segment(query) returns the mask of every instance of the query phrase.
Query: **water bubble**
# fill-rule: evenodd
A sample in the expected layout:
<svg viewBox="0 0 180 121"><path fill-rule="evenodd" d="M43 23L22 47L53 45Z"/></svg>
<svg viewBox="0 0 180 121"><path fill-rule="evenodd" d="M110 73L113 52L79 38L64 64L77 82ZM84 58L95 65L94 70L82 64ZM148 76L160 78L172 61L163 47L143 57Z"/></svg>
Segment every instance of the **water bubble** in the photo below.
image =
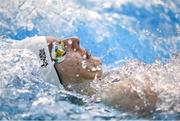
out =
<svg viewBox="0 0 180 121"><path fill-rule="evenodd" d="M101 5L103 5L103 8L109 8L113 5L112 4L111 2L105 2Z"/></svg>
<svg viewBox="0 0 180 121"><path fill-rule="evenodd" d="M72 85L70 84L69 83L67 87L70 89L72 88Z"/></svg>
<svg viewBox="0 0 180 121"><path fill-rule="evenodd" d="M95 103L100 103L102 101L101 98L102 97L96 96L95 99Z"/></svg>
<svg viewBox="0 0 180 121"><path fill-rule="evenodd" d="M156 31L160 33L162 32L161 29L157 28Z"/></svg>
<svg viewBox="0 0 180 121"><path fill-rule="evenodd" d="M84 54L83 57L83 59L86 59L87 57L88 56Z"/></svg>
<svg viewBox="0 0 180 121"><path fill-rule="evenodd" d="M82 61L82 68L84 69L88 68L87 67L86 61Z"/></svg>
<svg viewBox="0 0 180 121"><path fill-rule="evenodd" d="M20 59L19 57L15 57L13 60L14 63L16 63L21 60Z"/></svg>
<svg viewBox="0 0 180 121"><path fill-rule="evenodd" d="M76 77L79 77L79 74L76 74Z"/></svg>
<svg viewBox="0 0 180 121"><path fill-rule="evenodd" d="M127 28L123 25L121 26L123 30L124 29Z"/></svg>
<svg viewBox="0 0 180 121"><path fill-rule="evenodd" d="M70 45L72 45L72 40L70 38L68 41L69 46Z"/></svg>
<svg viewBox="0 0 180 121"><path fill-rule="evenodd" d="M91 71L95 72L93 71L96 71L96 69L97 68L93 67L92 66Z"/></svg>
<svg viewBox="0 0 180 121"><path fill-rule="evenodd" d="M41 105L49 104L53 101L46 97L40 97L38 100L34 101L32 105L34 106Z"/></svg>
<svg viewBox="0 0 180 121"><path fill-rule="evenodd" d="M82 68L85 69L87 68L87 65L83 64L82 63Z"/></svg>
<svg viewBox="0 0 180 121"><path fill-rule="evenodd" d="M97 75L98 77L97 73L94 78L94 80L97 80Z"/></svg>
<svg viewBox="0 0 180 121"><path fill-rule="evenodd" d="M150 35L150 31L149 30L145 30L145 35L148 36Z"/></svg>
<svg viewBox="0 0 180 121"><path fill-rule="evenodd" d="M99 71L102 70L101 66L97 66L96 69L97 70Z"/></svg>

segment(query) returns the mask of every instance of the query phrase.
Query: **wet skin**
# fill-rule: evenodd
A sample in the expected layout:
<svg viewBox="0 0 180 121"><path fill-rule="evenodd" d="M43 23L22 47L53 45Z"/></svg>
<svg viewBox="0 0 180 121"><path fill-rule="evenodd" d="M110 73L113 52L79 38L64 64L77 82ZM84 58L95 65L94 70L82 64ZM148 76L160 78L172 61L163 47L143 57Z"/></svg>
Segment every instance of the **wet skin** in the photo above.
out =
<svg viewBox="0 0 180 121"><path fill-rule="evenodd" d="M143 91L144 94L148 103L145 103L144 99L141 98L138 93L139 92L134 91L131 85L134 85L131 80L121 79L126 81L123 81L123 82L110 85L108 90L100 92L94 92L94 91L90 85L90 81L97 80L98 82L98 78L102 78L101 76L102 74L101 61L98 59L90 55L85 49L80 47L80 42L79 38L70 38L62 40L58 40L55 38L51 37L47 37L47 42L50 44L48 45L50 52L52 47L52 43L54 40L59 43L63 42L67 51L65 60L64 61L60 63L55 65L56 68L61 77L62 82L64 87L69 90L74 90L79 93L89 95L95 94L100 96L105 103L112 106L117 107L115 108L126 110L126 111L137 112L140 114L148 114L155 109L156 104L157 100L157 95L150 87L152 86L145 83L145 89ZM145 82L149 81L148 77L145 81ZM137 111L137 107L139 108ZM70 87L68 86L71 85Z"/></svg>
<svg viewBox="0 0 180 121"><path fill-rule="evenodd" d="M55 65L55 66L59 73L64 87L66 87L69 85L67 84L72 84L88 82L101 77L102 73L101 62L98 58L94 57L88 53L85 49L80 47L80 42L79 38L73 37L75 38L71 38L60 40L58 40L52 37L47 37L47 40L49 44L50 51L51 51L52 45L52 43L54 40L59 43L63 42L65 46L66 50L65 60L64 61L60 63Z"/></svg>

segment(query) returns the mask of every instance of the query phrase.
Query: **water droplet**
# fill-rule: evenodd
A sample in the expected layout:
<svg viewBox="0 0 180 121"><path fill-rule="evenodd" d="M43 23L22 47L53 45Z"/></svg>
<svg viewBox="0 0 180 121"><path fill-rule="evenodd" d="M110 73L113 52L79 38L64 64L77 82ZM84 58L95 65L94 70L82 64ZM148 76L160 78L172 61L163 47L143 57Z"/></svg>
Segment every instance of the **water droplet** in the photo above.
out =
<svg viewBox="0 0 180 121"><path fill-rule="evenodd" d="M93 71L96 71L96 69L97 68L93 67L92 66L91 71L95 72Z"/></svg>
<svg viewBox="0 0 180 121"><path fill-rule="evenodd" d="M83 55L83 59L86 59L87 57L87 55Z"/></svg>
<svg viewBox="0 0 180 121"><path fill-rule="evenodd" d="M76 77L79 77L79 74L76 74Z"/></svg>
<svg viewBox="0 0 180 121"><path fill-rule="evenodd" d="M97 70L99 71L102 70L101 66L97 66L96 69Z"/></svg>
<svg viewBox="0 0 180 121"><path fill-rule="evenodd" d="M68 41L69 46L70 45L72 45L72 40L70 38Z"/></svg>
<svg viewBox="0 0 180 121"><path fill-rule="evenodd" d="M82 68L84 69L88 68L87 67L86 61L82 61Z"/></svg>
<svg viewBox="0 0 180 121"><path fill-rule="evenodd" d="M94 80L97 80L97 76L99 75L95 74Z"/></svg>

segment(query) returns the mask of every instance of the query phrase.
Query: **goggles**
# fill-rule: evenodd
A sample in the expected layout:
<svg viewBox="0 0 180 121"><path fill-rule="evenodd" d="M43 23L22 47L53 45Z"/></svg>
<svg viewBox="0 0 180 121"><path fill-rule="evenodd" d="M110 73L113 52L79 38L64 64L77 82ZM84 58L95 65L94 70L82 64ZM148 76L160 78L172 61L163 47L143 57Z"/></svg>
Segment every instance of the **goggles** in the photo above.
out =
<svg viewBox="0 0 180 121"><path fill-rule="evenodd" d="M52 58L55 63L55 64L60 63L63 61L64 61L66 52L66 50L63 42L59 43L53 42L52 48L51 55Z"/></svg>

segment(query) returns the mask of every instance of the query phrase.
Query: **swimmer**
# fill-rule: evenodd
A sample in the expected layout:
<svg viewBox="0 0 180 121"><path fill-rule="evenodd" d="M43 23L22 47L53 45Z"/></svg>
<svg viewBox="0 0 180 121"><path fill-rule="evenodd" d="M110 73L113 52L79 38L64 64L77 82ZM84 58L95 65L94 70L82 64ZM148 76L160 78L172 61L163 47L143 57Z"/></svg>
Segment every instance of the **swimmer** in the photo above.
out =
<svg viewBox="0 0 180 121"><path fill-rule="evenodd" d="M133 91L132 86L132 81L125 81L114 85L110 85L109 90L103 91L97 93L95 89L92 88L90 84L93 80L97 80L102 78L102 67L101 61L97 58L91 55L85 49L80 47L80 42L79 38L75 37L60 40L53 37L47 36L48 37L40 36L36 36L38 37L26 38L25 40L18 42L13 45L14 48L23 49L29 49L37 55L46 81L47 79L50 83L61 86L62 84L65 89L78 92L79 93L89 95L96 95L100 96L105 103L109 105L117 107L117 108L129 111L137 111L141 113L148 112L148 113L154 110L156 105L157 97L156 93L149 87L151 85L146 84L146 89L145 87L143 91L146 98L146 101L137 94L138 92Z"/></svg>

